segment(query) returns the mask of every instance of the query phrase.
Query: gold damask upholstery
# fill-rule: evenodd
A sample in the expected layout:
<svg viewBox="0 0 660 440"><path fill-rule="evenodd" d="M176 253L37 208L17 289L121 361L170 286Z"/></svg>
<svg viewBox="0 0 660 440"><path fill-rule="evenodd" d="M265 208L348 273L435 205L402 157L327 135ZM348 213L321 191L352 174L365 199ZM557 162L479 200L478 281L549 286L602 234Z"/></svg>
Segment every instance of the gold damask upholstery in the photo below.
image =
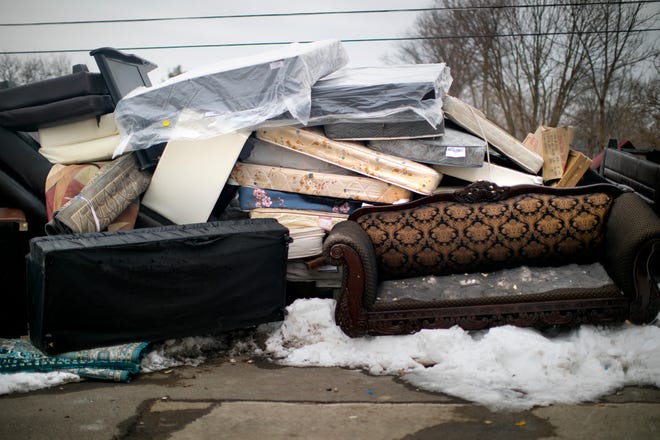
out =
<svg viewBox="0 0 660 440"><path fill-rule="evenodd" d="M373 243L380 279L406 278L416 276L485 271L514 267L522 264L542 266L594 262L603 240L605 220L614 197L603 192L576 195L523 194L505 200L476 203L465 203L450 201L440 201L402 210L366 213L355 220L368 235Z"/></svg>

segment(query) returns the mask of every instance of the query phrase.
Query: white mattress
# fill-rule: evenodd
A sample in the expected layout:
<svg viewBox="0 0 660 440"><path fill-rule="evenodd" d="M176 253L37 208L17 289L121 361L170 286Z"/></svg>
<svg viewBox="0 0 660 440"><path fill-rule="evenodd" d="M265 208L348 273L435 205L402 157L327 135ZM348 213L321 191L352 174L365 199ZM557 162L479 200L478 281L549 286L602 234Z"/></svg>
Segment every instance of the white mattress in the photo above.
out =
<svg viewBox="0 0 660 440"><path fill-rule="evenodd" d="M440 173L429 167L413 161L383 153L377 152L357 142L334 141L313 130L289 127L275 127L273 128L260 128L255 132L258 138L339 166L369 177L376 179L422 194L431 194L439 184L442 177Z"/></svg>
<svg viewBox="0 0 660 440"><path fill-rule="evenodd" d="M326 231L330 231L334 225L347 219L349 215L343 214L326 212L303 210L299 210L279 208L257 208L249 211L249 218L274 218L282 225L290 229L302 228L319 227Z"/></svg>
<svg viewBox="0 0 660 440"><path fill-rule="evenodd" d="M98 120L94 117L70 123L43 128L39 128L38 132L40 146L44 148L66 145L75 144L111 136L120 135L114 120L113 113L100 116Z"/></svg>
<svg viewBox="0 0 660 440"><path fill-rule="evenodd" d="M112 114L104 114L98 119L94 117L70 123L47 127L43 127L38 130L40 148L39 152L52 163L73 164L108 160L113 157L113 153L120 141L120 136Z"/></svg>
<svg viewBox="0 0 660 440"><path fill-rule="evenodd" d="M484 166L477 168L468 168L437 165L432 166L443 174L471 182L475 182L481 180L489 181L501 186L509 186L521 184L530 184L543 185L542 177L525 173L501 166L484 162Z"/></svg>
<svg viewBox="0 0 660 440"><path fill-rule="evenodd" d="M296 169L243 163L237 162L231 172L229 183L236 185L283 191L304 194L389 204L410 200L412 195L410 191L386 182L368 177L360 176L351 176L312 172Z"/></svg>
<svg viewBox="0 0 660 440"><path fill-rule="evenodd" d="M113 153L120 140L119 134L85 141L77 143L69 144L43 146L37 151L52 163L67 164L80 164L99 161L104 161L112 159Z"/></svg>
<svg viewBox="0 0 660 440"><path fill-rule="evenodd" d="M295 259L321 255L323 240L326 234L325 230L319 227L306 227L302 228L289 228L289 234L292 240L288 248L288 259Z"/></svg>

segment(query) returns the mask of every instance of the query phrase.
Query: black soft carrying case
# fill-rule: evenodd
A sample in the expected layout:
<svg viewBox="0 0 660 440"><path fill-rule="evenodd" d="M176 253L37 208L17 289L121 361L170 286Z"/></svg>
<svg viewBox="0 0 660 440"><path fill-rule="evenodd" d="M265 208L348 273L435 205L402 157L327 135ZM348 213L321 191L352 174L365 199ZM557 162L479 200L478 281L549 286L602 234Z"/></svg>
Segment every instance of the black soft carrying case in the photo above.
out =
<svg viewBox="0 0 660 440"><path fill-rule="evenodd" d="M155 341L180 337L210 334L282 319L286 298L286 268L289 237L288 230L273 219L247 219L187 225L177 225L126 231L40 237L31 240L27 266L29 306L29 336L34 345L47 353L56 353L134 341Z"/></svg>

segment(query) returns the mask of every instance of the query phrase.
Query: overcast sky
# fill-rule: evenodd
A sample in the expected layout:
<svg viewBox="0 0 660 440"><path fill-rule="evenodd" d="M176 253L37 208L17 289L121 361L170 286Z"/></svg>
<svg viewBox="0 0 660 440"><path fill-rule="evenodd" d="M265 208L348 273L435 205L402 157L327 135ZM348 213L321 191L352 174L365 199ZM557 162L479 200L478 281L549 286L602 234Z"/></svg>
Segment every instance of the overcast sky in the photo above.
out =
<svg viewBox="0 0 660 440"><path fill-rule="evenodd" d="M410 31L419 12L392 12L387 13L281 17L260 17L127 23L107 23L9 27L0 25L0 51L84 50L66 54L73 64L86 62L91 70L97 70L94 61L88 54L88 50L100 47L131 48L149 46L158 46L242 43L283 41L310 41L328 39L398 38ZM421 8L433 6L433 0L364 0L360 1L294 0L173 0L146 1L138 0L89 1L71 0L17 0L5 2L0 23L13 23L120 19L247 14L290 13L313 11L336 11ZM150 74L153 83L157 83L166 78L168 71L179 64L186 70L225 59L273 50L278 46L243 46L235 47L160 49L147 50L125 49L129 53L133 53L158 64L159 68ZM395 42L346 42L345 46L350 58L349 66L383 65L383 56L394 53Z"/></svg>

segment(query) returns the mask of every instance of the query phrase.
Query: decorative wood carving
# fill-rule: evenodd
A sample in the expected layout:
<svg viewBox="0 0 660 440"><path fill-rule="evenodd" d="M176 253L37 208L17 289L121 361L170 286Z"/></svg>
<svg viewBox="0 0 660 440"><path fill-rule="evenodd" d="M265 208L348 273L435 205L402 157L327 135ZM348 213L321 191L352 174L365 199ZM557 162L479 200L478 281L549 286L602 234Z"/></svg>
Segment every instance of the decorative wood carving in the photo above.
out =
<svg viewBox="0 0 660 440"><path fill-rule="evenodd" d="M472 184L461 190L455 190L454 197L457 201L466 203L487 202L497 201L501 200L507 191L509 187L501 187L494 183L485 181L480 181Z"/></svg>

